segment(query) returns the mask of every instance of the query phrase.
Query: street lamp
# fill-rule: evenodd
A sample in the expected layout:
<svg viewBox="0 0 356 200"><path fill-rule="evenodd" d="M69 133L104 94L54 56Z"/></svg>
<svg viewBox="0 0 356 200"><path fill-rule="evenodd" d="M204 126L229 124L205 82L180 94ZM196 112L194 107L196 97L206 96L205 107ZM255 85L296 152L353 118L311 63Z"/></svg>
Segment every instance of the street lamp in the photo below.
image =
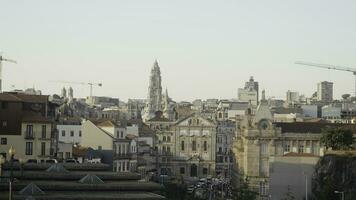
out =
<svg viewBox="0 0 356 200"><path fill-rule="evenodd" d="M21 178L23 178L23 169L24 171L23 167L24 169L25 160L21 158L19 159L21 174Z"/></svg>
<svg viewBox="0 0 356 200"><path fill-rule="evenodd" d="M0 178L1 180L2 172L2 166L5 162L5 157L4 159L3 155L0 154Z"/></svg>
<svg viewBox="0 0 356 200"><path fill-rule="evenodd" d="M16 152L16 151L13 147L12 145L9 150L10 160L10 172L9 187L9 200L12 200L12 190L13 174L13 164L14 156Z"/></svg>
<svg viewBox="0 0 356 200"><path fill-rule="evenodd" d="M341 194L342 200L344 200L344 192L342 191L334 191L335 194Z"/></svg>

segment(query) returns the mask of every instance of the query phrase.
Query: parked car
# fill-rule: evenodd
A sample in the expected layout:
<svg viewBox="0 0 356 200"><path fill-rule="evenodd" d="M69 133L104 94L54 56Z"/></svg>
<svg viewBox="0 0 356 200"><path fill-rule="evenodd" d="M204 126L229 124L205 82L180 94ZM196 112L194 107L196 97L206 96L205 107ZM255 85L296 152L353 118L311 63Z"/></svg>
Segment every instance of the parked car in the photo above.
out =
<svg viewBox="0 0 356 200"><path fill-rule="evenodd" d="M63 162L68 163L78 163L78 161L74 159L67 159Z"/></svg>
<svg viewBox="0 0 356 200"><path fill-rule="evenodd" d="M36 163L37 164L38 163L37 159L29 159L28 158L27 163Z"/></svg>
<svg viewBox="0 0 356 200"><path fill-rule="evenodd" d="M57 163L59 162L55 159L50 159L48 160L44 161L47 163Z"/></svg>

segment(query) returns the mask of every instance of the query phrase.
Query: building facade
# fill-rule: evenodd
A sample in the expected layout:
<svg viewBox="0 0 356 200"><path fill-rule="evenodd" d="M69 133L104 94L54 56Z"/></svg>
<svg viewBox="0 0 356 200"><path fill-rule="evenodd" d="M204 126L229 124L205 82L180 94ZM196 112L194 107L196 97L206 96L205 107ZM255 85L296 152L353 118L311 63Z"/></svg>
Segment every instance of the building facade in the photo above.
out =
<svg viewBox="0 0 356 200"><path fill-rule="evenodd" d="M317 99L318 101L327 102L332 102L333 100L333 84L332 82L324 81L317 84Z"/></svg>
<svg viewBox="0 0 356 200"><path fill-rule="evenodd" d="M154 117L155 112L158 111L162 111L162 88L161 81L162 83L160 68L157 61L155 61L153 67L152 67L150 76L149 80L149 84L147 100L146 105L143 116L144 121L146 121Z"/></svg>

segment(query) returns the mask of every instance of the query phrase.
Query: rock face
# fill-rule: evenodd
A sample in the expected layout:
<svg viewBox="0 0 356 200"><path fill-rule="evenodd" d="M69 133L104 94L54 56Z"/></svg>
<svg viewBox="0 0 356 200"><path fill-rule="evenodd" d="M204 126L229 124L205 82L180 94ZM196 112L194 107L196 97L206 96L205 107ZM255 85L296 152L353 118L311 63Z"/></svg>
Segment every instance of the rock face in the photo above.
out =
<svg viewBox="0 0 356 200"><path fill-rule="evenodd" d="M314 173L312 186L313 190L314 198L320 200L330 200L341 199L341 194L336 194L335 191L344 192L345 196L345 200L356 200L356 154L348 154L338 155L326 155L320 159L318 163L315 168L315 173Z"/></svg>

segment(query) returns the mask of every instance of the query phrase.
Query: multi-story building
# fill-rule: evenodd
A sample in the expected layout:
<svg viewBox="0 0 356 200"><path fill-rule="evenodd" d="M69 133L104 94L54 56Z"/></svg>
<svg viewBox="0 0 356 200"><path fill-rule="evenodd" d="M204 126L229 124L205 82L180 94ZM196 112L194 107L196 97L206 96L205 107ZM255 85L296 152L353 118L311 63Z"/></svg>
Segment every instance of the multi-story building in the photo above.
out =
<svg viewBox="0 0 356 200"><path fill-rule="evenodd" d="M246 112L246 116L237 122L236 137L233 149L235 157L234 164L234 175L243 176L248 179L250 187L258 193L261 199L266 199L270 198L269 194L271 166L272 160L277 160L285 156L292 156L297 155L318 157L323 155L324 149L320 142L322 127L326 127L324 123L305 123L301 122L289 123L279 123L273 124L273 119L263 92L260 104L255 113L249 108ZM236 176L233 180L239 180ZM309 176L309 182L311 176Z"/></svg>
<svg viewBox="0 0 356 200"><path fill-rule="evenodd" d="M217 123L216 144L216 175L226 178L230 178L231 173L230 175L232 164L232 159L231 158L232 154L231 150L233 138L235 135L236 125L234 121L227 120L225 121L218 121Z"/></svg>
<svg viewBox="0 0 356 200"><path fill-rule="evenodd" d="M333 84L332 82L324 81L317 84L317 99L318 101L327 102L332 102L333 100Z"/></svg>
<svg viewBox="0 0 356 200"><path fill-rule="evenodd" d="M172 152L173 153L172 166L171 170L175 176L180 175L184 177L206 177L210 175L215 175L216 147L216 131L217 127L215 123L211 120L203 118L197 114L195 114L185 119L178 121L172 128L174 135L174 148Z"/></svg>
<svg viewBox="0 0 356 200"><path fill-rule="evenodd" d="M53 144L54 132L52 127L55 107L48 101L48 96L40 95L30 95L15 93L0 93L0 153L5 157L7 157L7 153L12 145L16 150L15 158L20 159L20 158L26 161L29 159L35 159L39 161L43 161L51 157L54 153Z"/></svg>
<svg viewBox="0 0 356 200"><path fill-rule="evenodd" d="M299 93L297 92L292 91L288 90L286 94L286 103L287 105L291 105L291 104L293 105L299 103Z"/></svg>

